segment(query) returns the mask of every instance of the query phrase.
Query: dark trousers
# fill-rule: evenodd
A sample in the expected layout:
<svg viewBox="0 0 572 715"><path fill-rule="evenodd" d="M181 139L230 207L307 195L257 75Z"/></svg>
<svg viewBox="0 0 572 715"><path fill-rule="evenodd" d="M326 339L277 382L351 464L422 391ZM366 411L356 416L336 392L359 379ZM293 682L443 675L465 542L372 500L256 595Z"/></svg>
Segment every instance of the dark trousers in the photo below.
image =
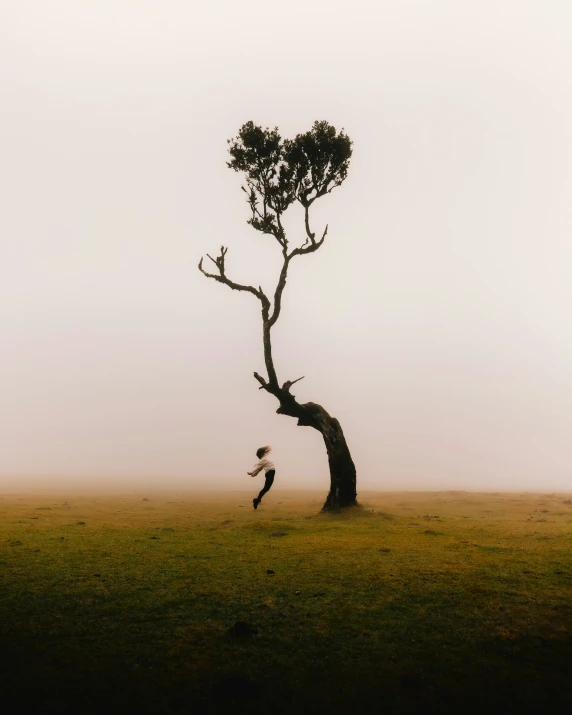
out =
<svg viewBox="0 0 572 715"><path fill-rule="evenodd" d="M275 470L273 469L265 472L265 484L263 489L259 493L257 497L259 501L262 499L263 495L267 493L270 489L273 483L275 474Z"/></svg>

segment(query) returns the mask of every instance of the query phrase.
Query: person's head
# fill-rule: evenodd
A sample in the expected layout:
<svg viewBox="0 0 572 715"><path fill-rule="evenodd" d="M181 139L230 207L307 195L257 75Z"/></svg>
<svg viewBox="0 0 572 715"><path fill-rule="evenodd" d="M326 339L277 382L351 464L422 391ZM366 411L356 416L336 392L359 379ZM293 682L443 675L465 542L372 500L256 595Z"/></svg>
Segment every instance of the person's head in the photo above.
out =
<svg viewBox="0 0 572 715"><path fill-rule="evenodd" d="M271 447L267 445L258 449L256 452L256 457L257 455L258 459L262 459L264 457L271 451Z"/></svg>

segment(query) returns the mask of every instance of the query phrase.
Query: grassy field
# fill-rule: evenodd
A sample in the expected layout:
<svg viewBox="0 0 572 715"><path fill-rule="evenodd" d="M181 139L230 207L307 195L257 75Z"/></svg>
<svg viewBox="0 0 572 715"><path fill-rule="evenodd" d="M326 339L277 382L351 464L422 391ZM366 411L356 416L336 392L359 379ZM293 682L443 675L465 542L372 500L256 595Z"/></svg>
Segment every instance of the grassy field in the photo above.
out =
<svg viewBox="0 0 572 715"><path fill-rule="evenodd" d="M11 696L15 712L54 713L58 712L219 713L229 709L279 713L360 711L382 713L482 711L511 713L534 712L572 704L572 505L569 494L361 493L362 508L347 514L319 514L324 493L273 490L255 513L250 493L204 494L144 494L120 496L59 494L0 494L0 684L4 701Z"/></svg>

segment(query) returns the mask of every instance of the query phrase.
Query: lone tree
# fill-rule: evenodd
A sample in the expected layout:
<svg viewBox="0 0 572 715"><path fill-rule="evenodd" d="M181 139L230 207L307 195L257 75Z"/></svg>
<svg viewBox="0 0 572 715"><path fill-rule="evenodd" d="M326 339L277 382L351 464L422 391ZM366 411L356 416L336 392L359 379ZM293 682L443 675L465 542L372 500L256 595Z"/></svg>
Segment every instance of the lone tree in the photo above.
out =
<svg viewBox="0 0 572 715"><path fill-rule="evenodd" d="M262 310L264 359L267 373L266 379L254 371L254 376L262 389L275 396L280 403L276 413L298 418L297 426L311 426L322 434L328 454L331 484L323 510L356 505L356 470L339 421L333 417L320 405L310 402L300 404L289 390L301 378L286 381L280 386L272 358L271 331L280 314L282 297L290 264L294 258L315 252L322 246L327 234L327 225L318 241L310 226L310 208L314 202L342 184L346 177L352 152L352 142L342 129L339 133L327 121L316 121L311 130L291 140L281 138L278 129L265 129L250 122L243 125L236 138L228 140L230 157L228 167L245 174L245 184L241 187L246 194L251 213L248 223L255 229L274 238L280 246L283 262L273 299L269 299L262 289L236 283L227 276L225 262L227 250L223 245L216 259L207 254L217 271L209 274L203 267L203 257L198 267L204 275L226 285L232 289L251 293L260 301ZM299 202L304 209L305 242L297 247L291 247L282 224L283 213L295 202Z"/></svg>

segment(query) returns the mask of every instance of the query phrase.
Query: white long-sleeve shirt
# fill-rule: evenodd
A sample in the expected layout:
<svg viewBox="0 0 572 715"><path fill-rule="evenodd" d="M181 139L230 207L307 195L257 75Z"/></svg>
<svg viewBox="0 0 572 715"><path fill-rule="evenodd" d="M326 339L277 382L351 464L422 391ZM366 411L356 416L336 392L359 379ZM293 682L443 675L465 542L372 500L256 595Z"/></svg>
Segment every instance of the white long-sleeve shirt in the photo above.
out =
<svg viewBox="0 0 572 715"><path fill-rule="evenodd" d="M251 476L256 476L264 468L265 473L271 470L275 469L274 465L272 461L266 457L261 458L254 466L251 472Z"/></svg>

